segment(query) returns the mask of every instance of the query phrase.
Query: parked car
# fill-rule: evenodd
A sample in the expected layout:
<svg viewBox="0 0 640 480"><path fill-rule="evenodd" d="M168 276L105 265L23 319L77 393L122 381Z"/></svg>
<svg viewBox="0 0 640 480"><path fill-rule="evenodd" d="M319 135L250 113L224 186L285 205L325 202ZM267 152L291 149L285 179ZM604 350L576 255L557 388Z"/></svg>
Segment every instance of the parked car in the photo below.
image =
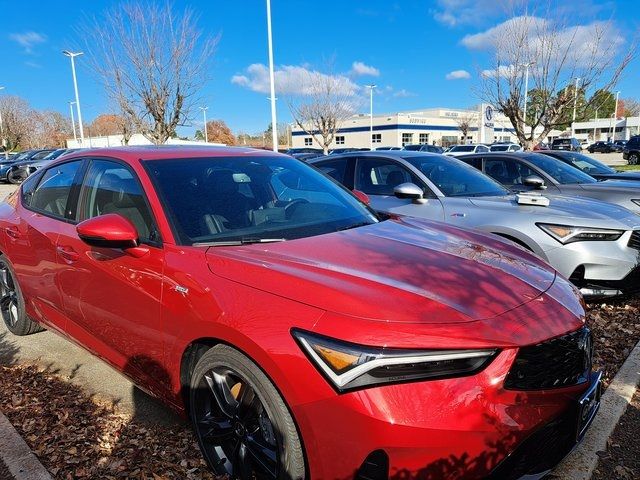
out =
<svg viewBox="0 0 640 480"><path fill-rule="evenodd" d="M30 175L42 167L47 165L59 157L74 150L64 148L51 151L45 155L43 152L32 157L32 159L15 162L11 165L6 175L8 183L19 184L23 181Z"/></svg>
<svg viewBox="0 0 640 480"><path fill-rule="evenodd" d="M630 138L623 150L623 159L628 161L628 165L636 165L640 163L640 135L637 135Z"/></svg>
<svg viewBox="0 0 640 480"><path fill-rule="evenodd" d="M413 145L406 145L401 149L409 151L420 151L434 153L444 153L444 149L440 146L427 144L417 144Z"/></svg>
<svg viewBox="0 0 640 480"><path fill-rule="evenodd" d="M8 161L0 161L0 181L9 181L7 175L13 164L24 161L37 160L42 158L54 150L52 149L35 149L22 152L14 157Z"/></svg>
<svg viewBox="0 0 640 480"><path fill-rule="evenodd" d="M623 150L627 143L627 140L615 140L613 143L619 147L621 152Z"/></svg>
<svg viewBox="0 0 640 480"><path fill-rule="evenodd" d="M583 154L575 152L559 151L545 151L544 154L550 156L566 163L599 180L623 180L640 181L640 171L619 171L593 158Z"/></svg>
<svg viewBox="0 0 640 480"><path fill-rule="evenodd" d="M483 144L467 144L465 145L455 145L450 147L446 150L444 154L450 156L466 155L468 154L490 152L489 147Z"/></svg>
<svg viewBox="0 0 640 480"><path fill-rule="evenodd" d="M552 141L551 150L567 150L580 152L582 149L580 142L575 138L557 138Z"/></svg>
<svg viewBox="0 0 640 480"><path fill-rule="evenodd" d="M494 143L489 146L490 151L493 152L506 151L510 152L521 151L522 149L523 148L519 145L514 143Z"/></svg>
<svg viewBox="0 0 640 480"><path fill-rule="evenodd" d="M360 148L350 147L347 147L343 148L336 148L329 151L329 154L337 154L355 151L359 151L361 150Z"/></svg>
<svg viewBox="0 0 640 480"><path fill-rule="evenodd" d="M381 146L383 147L378 147L374 149L378 151L387 150L402 150L402 147L388 146Z"/></svg>
<svg viewBox="0 0 640 480"><path fill-rule="evenodd" d="M471 157L461 159L479 169L509 189L516 192L542 190L547 194L566 195L572 197L588 197L594 199L617 204L640 215L640 182L609 180L605 182L601 182L564 162L540 153L515 152Z"/></svg>
<svg viewBox="0 0 640 480"><path fill-rule="evenodd" d="M444 156L414 152L372 152L368 155L345 154L338 158L324 157L313 159L311 163L350 189L362 191L369 196L372 207L379 211L440 221L458 226L478 229L504 237L539 255L563 275L573 281L585 295L598 296L632 293L640 289L638 260L640 245L640 217L623 208L603 202L574 198L533 196L528 195L516 196L490 178L457 159ZM507 158L510 154L501 152L492 154L495 158ZM464 156L464 162L471 161L474 157Z"/></svg>
<svg viewBox="0 0 640 480"><path fill-rule="evenodd" d="M456 459L451 468L470 477L533 475L551 468L582 438L598 410L601 375L592 372L592 342L578 292L537 257L499 238L435 222L377 216L347 191L300 161L270 152L233 149L138 148L130 147L70 154L26 179L14 201L0 206L0 248L4 301L1 312L8 329L16 334L34 333L45 326L66 335L113 365L144 388L189 417L207 463L217 474L235 478L354 478L388 478L390 472L420 469L446 459ZM485 461L487 445L502 445Z"/></svg>
<svg viewBox="0 0 640 480"><path fill-rule="evenodd" d="M533 146L533 151L550 150L549 146L544 142L540 142Z"/></svg>
<svg viewBox="0 0 640 480"><path fill-rule="evenodd" d="M601 141L597 141L589 146L587 150L591 153L608 153L621 151L620 147L610 142Z"/></svg>

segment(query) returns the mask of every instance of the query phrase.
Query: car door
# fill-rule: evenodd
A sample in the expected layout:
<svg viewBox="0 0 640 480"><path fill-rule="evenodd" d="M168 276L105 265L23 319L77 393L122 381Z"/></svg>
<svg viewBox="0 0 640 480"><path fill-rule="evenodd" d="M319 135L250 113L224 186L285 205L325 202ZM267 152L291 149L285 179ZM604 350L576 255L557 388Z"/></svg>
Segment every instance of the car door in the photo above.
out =
<svg viewBox="0 0 640 480"><path fill-rule="evenodd" d="M484 157L483 168L484 173L493 178L507 188L516 191L528 191L536 188L524 184L524 180L530 176L536 176L541 178L545 181L545 185L551 190L558 190L554 184L544 173L513 157L495 156L488 155Z"/></svg>
<svg viewBox="0 0 640 480"><path fill-rule="evenodd" d="M72 207L74 179L81 174L81 160L74 160L54 166L30 178L22 185L20 202L16 205L17 219L16 224L6 227L7 249L25 298L27 313L49 328L64 332L67 321L56 280L59 270L56 248L60 232L69 224Z"/></svg>
<svg viewBox="0 0 640 480"><path fill-rule="evenodd" d="M444 219L444 209L438 198L417 175L399 161L390 158L366 156L357 158L355 166L355 175L354 188L367 194L374 209L381 211L424 218L441 221ZM407 182L413 183L425 191L425 202L417 203L409 199L397 198L394 194L394 187Z"/></svg>
<svg viewBox="0 0 640 480"><path fill-rule="evenodd" d="M163 355L163 330L161 322L161 296L164 260L164 254L151 211L136 174L125 164L115 160L89 159L85 174L79 189L75 222L64 225L57 240L58 261L61 266L58 281L62 299L69 320L67 331L70 336L135 379L143 379L145 384L164 378L160 367ZM120 249L92 247L84 243L78 236L75 223L104 214L118 214L130 220L138 231L140 244L148 250L144 256L137 258Z"/></svg>

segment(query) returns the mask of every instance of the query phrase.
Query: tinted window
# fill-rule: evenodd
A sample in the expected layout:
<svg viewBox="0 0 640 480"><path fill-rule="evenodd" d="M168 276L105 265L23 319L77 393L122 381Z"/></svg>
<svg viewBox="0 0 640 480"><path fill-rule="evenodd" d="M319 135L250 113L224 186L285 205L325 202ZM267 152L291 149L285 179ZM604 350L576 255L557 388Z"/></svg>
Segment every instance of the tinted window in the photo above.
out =
<svg viewBox="0 0 640 480"><path fill-rule="evenodd" d="M493 158L485 160L485 173L503 185L508 187L515 186L520 186L524 184L524 179L528 176L537 174L523 163L509 158Z"/></svg>
<svg viewBox="0 0 640 480"><path fill-rule="evenodd" d="M118 214L128 219L136 226L141 242L157 241L157 233L152 220L152 216L145 201L142 190L137 180L129 169L119 163L102 160L93 160L85 177L81 191L79 205L79 221L106 214Z"/></svg>
<svg viewBox="0 0 640 480"><path fill-rule="evenodd" d="M455 146L450 149L449 152L474 152L475 150L475 146L471 145L464 145L460 146Z"/></svg>
<svg viewBox="0 0 640 480"><path fill-rule="evenodd" d="M416 167L439 188L445 196L475 196L504 195L508 192L494 181L475 168L454 158L442 156L427 156L422 157L404 157Z"/></svg>
<svg viewBox="0 0 640 480"><path fill-rule="evenodd" d="M262 239L290 240L333 232L358 225L377 222L375 216L345 190L314 169L294 159L285 157L236 157L197 158L150 161L144 163L161 197L181 243L252 242ZM251 191L251 195L243 193L243 185Z"/></svg>
<svg viewBox="0 0 640 480"><path fill-rule="evenodd" d="M30 207L50 214L57 217L63 218L71 213L66 211L68 198L74 178L80 166L81 161L74 161L52 167L45 172L32 195L31 201L29 203Z"/></svg>
<svg viewBox="0 0 640 480"><path fill-rule="evenodd" d="M362 158L357 161L355 188L369 195L380 195L393 196L395 187L400 184L410 182L422 187L423 183L407 169L394 160L388 159Z"/></svg>
<svg viewBox="0 0 640 480"><path fill-rule="evenodd" d="M540 154L531 154L527 159L559 183L564 184L594 183L598 182L594 178L575 168L559 160Z"/></svg>
<svg viewBox="0 0 640 480"><path fill-rule="evenodd" d="M345 177L348 161L347 159L340 159L342 160L337 160L319 163L317 167L324 173L330 176L340 183L345 184L347 183Z"/></svg>
<svg viewBox="0 0 640 480"><path fill-rule="evenodd" d="M572 152L562 156L563 159L569 162L569 164L588 174L604 174L617 173L614 169L586 155L574 152Z"/></svg>
<svg viewBox="0 0 640 480"><path fill-rule="evenodd" d="M506 151L510 148L509 147L508 145L494 145L490 147L490 151L494 152L497 151Z"/></svg>
<svg viewBox="0 0 640 480"><path fill-rule="evenodd" d="M39 178L40 180L40 175L35 174L30 176L22 183L21 188L21 199L24 206L30 206L33 197L33 193L38 184Z"/></svg>

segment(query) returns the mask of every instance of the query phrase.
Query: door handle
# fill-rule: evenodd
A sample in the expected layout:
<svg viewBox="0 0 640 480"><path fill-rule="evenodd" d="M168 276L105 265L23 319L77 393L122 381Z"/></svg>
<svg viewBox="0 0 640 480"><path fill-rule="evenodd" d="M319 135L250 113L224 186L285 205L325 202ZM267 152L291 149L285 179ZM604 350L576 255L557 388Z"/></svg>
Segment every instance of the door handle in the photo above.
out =
<svg viewBox="0 0 640 480"><path fill-rule="evenodd" d="M17 227L5 227L5 232L10 238L14 239L18 239L21 235Z"/></svg>
<svg viewBox="0 0 640 480"><path fill-rule="evenodd" d="M78 253L71 247L67 246L58 246L56 250L57 250L58 254L68 262L73 262L77 261L80 257Z"/></svg>

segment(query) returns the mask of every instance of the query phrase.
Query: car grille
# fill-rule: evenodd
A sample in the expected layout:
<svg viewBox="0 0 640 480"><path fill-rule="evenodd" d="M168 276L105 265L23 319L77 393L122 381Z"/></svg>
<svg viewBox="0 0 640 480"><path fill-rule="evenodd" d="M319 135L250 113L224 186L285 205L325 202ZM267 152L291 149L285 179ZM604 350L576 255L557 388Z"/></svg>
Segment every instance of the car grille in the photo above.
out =
<svg viewBox="0 0 640 480"><path fill-rule="evenodd" d="M633 230L632 234L628 243L628 247L635 249L640 250L640 230Z"/></svg>
<svg viewBox="0 0 640 480"><path fill-rule="evenodd" d="M590 330L586 326L578 330L570 333L535 345L520 348L515 361L505 380L505 388L516 390L533 390L564 387L579 384L587 381L591 366L593 354L593 344Z"/></svg>

